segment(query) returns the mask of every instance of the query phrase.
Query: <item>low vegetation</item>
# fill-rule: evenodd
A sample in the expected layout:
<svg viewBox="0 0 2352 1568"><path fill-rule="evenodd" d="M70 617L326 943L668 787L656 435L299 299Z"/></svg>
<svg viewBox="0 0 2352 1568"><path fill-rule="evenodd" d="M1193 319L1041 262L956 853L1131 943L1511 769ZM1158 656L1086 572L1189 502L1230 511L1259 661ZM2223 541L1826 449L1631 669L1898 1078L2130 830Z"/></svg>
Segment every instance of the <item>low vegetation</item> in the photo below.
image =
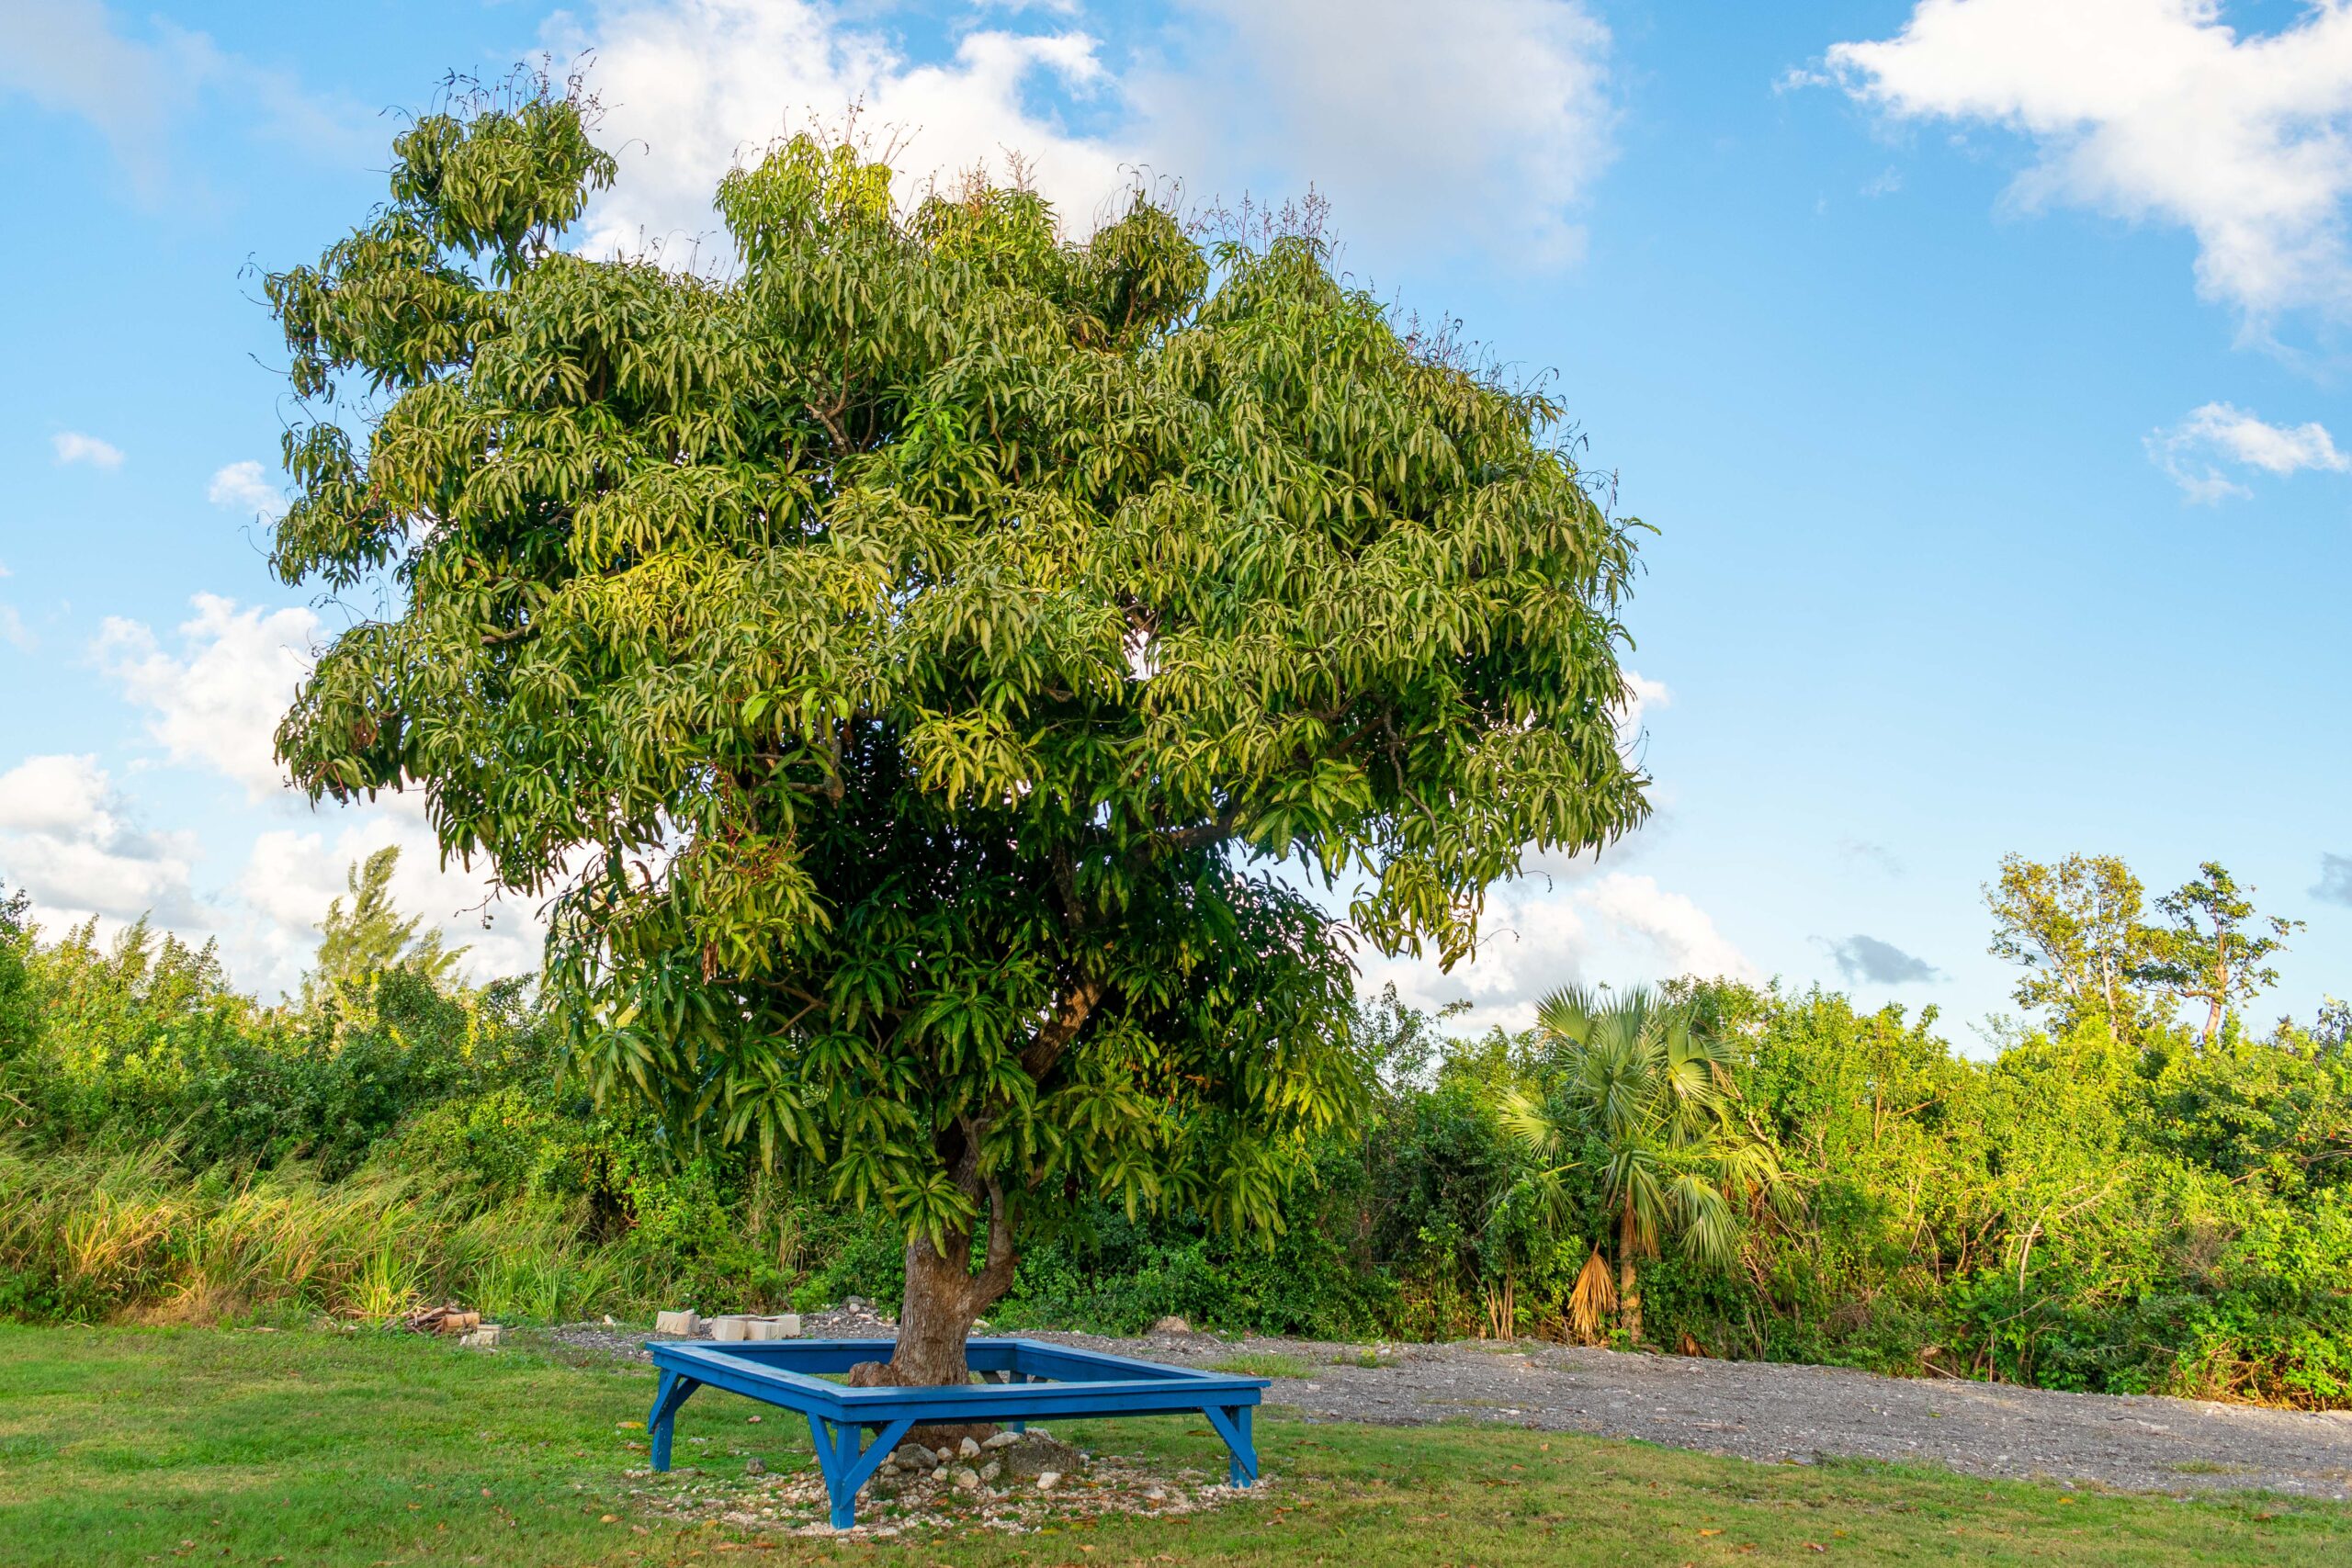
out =
<svg viewBox="0 0 2352 1568"><path fill-rule="evenodd" d="M2174 1022L2148 953L2163 933L2110 922L2128 953L2110 989L2095 923L2068 914L2081 872L2016 864L1993 891L1999 938L2024 953L2032 1025L2012 1025L1988 1060L1955 1053L1929 1014L1860 1013L1841 996L1691 985L1651 1000L1683 1109L1603 1120L1593 1075L1618 1072L1568 1025L1466 1039L1389 997L1339 1021L1374 1083L1365 1117L1318 1139L1281 1201L1282 1231L1264 1244L1216 1229L1204 1213L1089 1201L1032 1243L993 1322L1136 1333L1170 1313L1200 1327L1362 1340L1526 1335L1631 1345L1659 1348L2116 1392L2164 1392L2313 1407L2352 1406L2352 1017L2339 1005L2257 1032L2244 1021L2245 996ZM566 1067L527 984L465 987L368 885L390 874L379 862L328 925L317 972L297 998L267 1007L230 988L210 954L137 928L107 943L85 928L49 938L11 915L0 945L0 1314L28 1322L385 1323L419 1303L453 1299L512 1321L796 1306L899 1294L904 1232L804 1168L680 1139L633 1102L597 1103ZM2098 906L2137 899L2137 883L2107 866Z"/></svg>

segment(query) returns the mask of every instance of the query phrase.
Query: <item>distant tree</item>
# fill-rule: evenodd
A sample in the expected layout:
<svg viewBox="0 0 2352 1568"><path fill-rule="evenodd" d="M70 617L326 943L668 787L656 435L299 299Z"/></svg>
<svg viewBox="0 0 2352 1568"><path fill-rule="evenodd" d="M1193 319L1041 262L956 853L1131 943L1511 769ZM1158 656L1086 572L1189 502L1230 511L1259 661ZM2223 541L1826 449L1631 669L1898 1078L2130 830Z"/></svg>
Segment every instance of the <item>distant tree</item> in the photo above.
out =
<svg viewBox="0 0 2352 1568"><path fill-rule="evenodd" d="M349 629L323 654L278 734L279 752L314 797L422 785L447 852L486 860L507 886L556 892L547 983L598 1090L646 1096L679 1132L795 1156L905 1224L907 1288L891 1380L960 1383L969 1322L1012 1283L1019 1216L1097 1195L1267 1228L1311 1135L1359 1104L1365 1070L1346 1039L1351 941L1456 960L1473 946L1485 890L1528 850L1600 844L1643 820L1645 780L1619 750L1621 604L1635 566L1632 532L1589 494L1557 404L1397 325L1306 231L1201 244L1177 213L1144 196L1081 243L1032 190L975 182L902 205L889 169L848 145L797 136L719 184L732 266L686 270L564 250L560 236L615 174L582 98L528 87L421 118L394 141L390 204L311 265L267 278L307 415L285 444L298 494L276 531L274 565L288 581L388 582L394 615ZM1353 886L1346 927L1276 865ZM336 423L344 383L367 395L372 432Z"/></svg>
<svg viewBox="0 0 2352 1568"><path fill-rule="evenodd" d="M2004 857L1998 880L1983 890L1996 926L1989 952L2026 969L2013 993L2020 1007L2046 1010L2062 1032L2093 1018L2104 1020L2119 1039L2130 1041L2170 1014L2164 988L2148 978L2147 966L2154 956L2158 934L2144 923L2144 886L2120 856L2071 854L2052 866L2013 853Z"/></svg>
<svg viewBox="0 0 2352 1568"><path fill-rule="evenodd" d="M1602 996L1574 987L1545 998L1538 1007L1537 1030L1553 1049L1560 1081L1547 1100L1513 1089L1499 1101L1505 1131L1543 1164L1532 1179L1555 1213L1564 1213L1567 1174L1580 1160L1591 1168L1615 1233L1616 1279L1612 1280L1599 1240L1571 1294L1571 1315L1579 1332L1590 1337L1608 1312L1615 1311L1632 1340L1642 1337L1642 1303L1637 1266L1670 1241L1692 1259L1723 1268L1736 1258L1745 1212L1764 1201L1785 1202L1792 1197L1771 1146L1739 1123L1733 1112L1732 1052L1724 1040L1695 1030L1692 1006L1636 987Z"/></svg>
<svg viewBox="0 0 2352 1568"><path fill-rule="evenodd" d="M2140 967L2141 976L2181 998L2208 1006L2200 1040L2209 1046L2220 1033L2226 1015L2234 1005L2248 1001L2278 981L2278 971L2265 961L2286 947L2285 937L2303 928L2303 921L2257 914L2251 900L2252 887L2241 890L2224 866L2210 861L2200 864L2200 875L2155 901L2170 924L2151 933L2149 955Z"/></svg>
<svg viewBox="0 0 2352 1568"><path fill-rule="evenodd" d="M438 928L426 926L421 917L401 915L392 901L390 886L401 855L399 846L386 846L347 869L345 896L334 898L320 927L321 940L312 969L304 981L304 1005L397 968L408 970L438 987L449 982L468 948L447 948Z"/></svg>
<svg viewBox="0 0 2352 1568"><path fill-rule="evenodd" d="M38 1032L39 1019L32 978L28 962L35 934L28 914L29 900L21 889L12 892L0 890L0 1064L22 1055L32 1043Z"/></svg>

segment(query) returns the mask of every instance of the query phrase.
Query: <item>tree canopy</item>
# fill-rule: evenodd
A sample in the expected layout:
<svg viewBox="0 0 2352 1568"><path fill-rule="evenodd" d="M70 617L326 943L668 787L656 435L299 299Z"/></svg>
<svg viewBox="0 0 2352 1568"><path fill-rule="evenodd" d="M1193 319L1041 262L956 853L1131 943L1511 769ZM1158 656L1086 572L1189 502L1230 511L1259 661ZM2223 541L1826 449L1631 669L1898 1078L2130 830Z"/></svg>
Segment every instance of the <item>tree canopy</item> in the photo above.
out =
<svg viewBox="0 0 2352 1568"><path fill-rule="evenodd" d="M1643 819L1645 779L1620 751L1622 603L1636 566L1632 529L1590 494L1557 403L1423 334L1340 275L1313 231L1210 240L1146 192L1082 240L1033 191L978 179L901 201L889 169L849 144L797 136L726 176L716 194L733 262L700 271L564 249L562 231L615 175L586 99L539 88L426 115L395 141L390 201L319 262L266 279L307 413L285 441L299 494L276 531L274 566L288 582L389 583L394 610L328 647L279 732L279 751L314 797L423 786L444 849L555 901L548 979L593 1081L651 1096L683 1134L752 1142L829 1171L842 1195L886 1204L957 1279L985 1214L985 1272L953 1292L967 1316L1011 1280L1012 1213L1090 1191L1269 1225L1299 1136L1347 1112L1360 1073L1343 1035L1353 943L1458 958L1473 947L1485 888L1528 852L1598 846Z"/></svg>

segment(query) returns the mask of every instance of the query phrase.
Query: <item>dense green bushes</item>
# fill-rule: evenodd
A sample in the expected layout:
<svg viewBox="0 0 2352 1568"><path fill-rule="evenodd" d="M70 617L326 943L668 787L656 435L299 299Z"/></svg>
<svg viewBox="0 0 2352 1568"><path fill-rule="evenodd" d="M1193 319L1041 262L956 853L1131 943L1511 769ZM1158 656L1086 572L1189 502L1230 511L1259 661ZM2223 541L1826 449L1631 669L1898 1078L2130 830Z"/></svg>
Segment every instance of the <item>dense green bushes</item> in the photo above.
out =
<svg viewBox="0 0 2352 1568"><path fill-rule="evenodd" d="M105 945L85 930L36 943L14 917L0 920L0 1095L13 1127L0 1151L0 1314L35 1319L329 1313L368 1319L451 1296L508 1316L821 1304L854 1293L890 1302L900 1285L899 1237L788 1168L763 1172L736 1152L676 1145L639 1111L597 1107L566 1079L526 987L470 990L400 964L313 987L304 1002L268 1010L227 989L210 955L137 929ZM2343 1008L2264 1036L2145 1030L2127 1043L2098 1016L2014 1038L1988 1063L1956 1055L1926 1016L1857 1013L1842 997L1702 987L1684 995L1732 1049L1738 1118L1774 1148L1800 1202L1751 1213L1735 1265L1705 1269L1668 1249L1643 1269L1644 1343L1713 1355L1802 1359L2092 1390L2170 1392L2352 1407L2352 1061ZM1589 1160L1566 1172L1566 1213L1542 1215L1525 1201L1531 1158L1504 1131L1506 1093L1556 1094L1557 1043L1535 1035L1461 1040L1389 998L1361 1009L1351 1026L1381 1070L1363 1126L1319 1142L1269 1246L1221 1235L1194 1214L1139 1214L1095 1202L1029 1242L999 1321L1132 1332L1171 1312L1203 1326L1323 1336L1408 1337L1514 1333L1569 1337L1574 1280L1610 1223Z"/></svg>

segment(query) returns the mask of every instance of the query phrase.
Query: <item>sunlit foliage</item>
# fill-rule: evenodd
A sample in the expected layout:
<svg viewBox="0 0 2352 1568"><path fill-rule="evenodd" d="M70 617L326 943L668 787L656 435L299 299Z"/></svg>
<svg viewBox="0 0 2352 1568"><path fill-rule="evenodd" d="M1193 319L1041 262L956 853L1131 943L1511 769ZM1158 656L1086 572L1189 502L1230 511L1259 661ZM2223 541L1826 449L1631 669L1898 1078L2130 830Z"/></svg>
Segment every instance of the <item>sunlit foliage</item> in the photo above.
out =
<svg viewBox="0 0 2352 1568"><path fill-rule="evenodd" d="M592 105L532 85L420 119L395 142L390 203L320 262L267 279L311 416L286 442L300 495L277 529L274 563L288 582L389 581L394 614L348 630L324 654L279 734L281 753L314 796L423 786L445 847L558 902L548 977L592 1081L650 1097L676 1130L820 1164L844 1195L885 1205L959 1269L975 1221L992 1215L980 1302L1009 1281L1011 1209L1097 1193L1269 1227L1303 1136L1349 1112L1361 1076L1342 1030L1351 958L1328 908L1269 872L1284 860L1340 887L1352 932L1381 952L1469 950L1486 888L1531 850L1597 845L1642 820L1644 781L1619 752L1621 604L1635 566L1629 530L1588 493L1555 404L1398 327L1306 231L1207 243L1144 193L1082 241L1033 191L977 182L908 202L857 147L798 136L727 176L716 196L733 262L703 272L565 251L560 235L616 167L591 141Z"/></svg>

